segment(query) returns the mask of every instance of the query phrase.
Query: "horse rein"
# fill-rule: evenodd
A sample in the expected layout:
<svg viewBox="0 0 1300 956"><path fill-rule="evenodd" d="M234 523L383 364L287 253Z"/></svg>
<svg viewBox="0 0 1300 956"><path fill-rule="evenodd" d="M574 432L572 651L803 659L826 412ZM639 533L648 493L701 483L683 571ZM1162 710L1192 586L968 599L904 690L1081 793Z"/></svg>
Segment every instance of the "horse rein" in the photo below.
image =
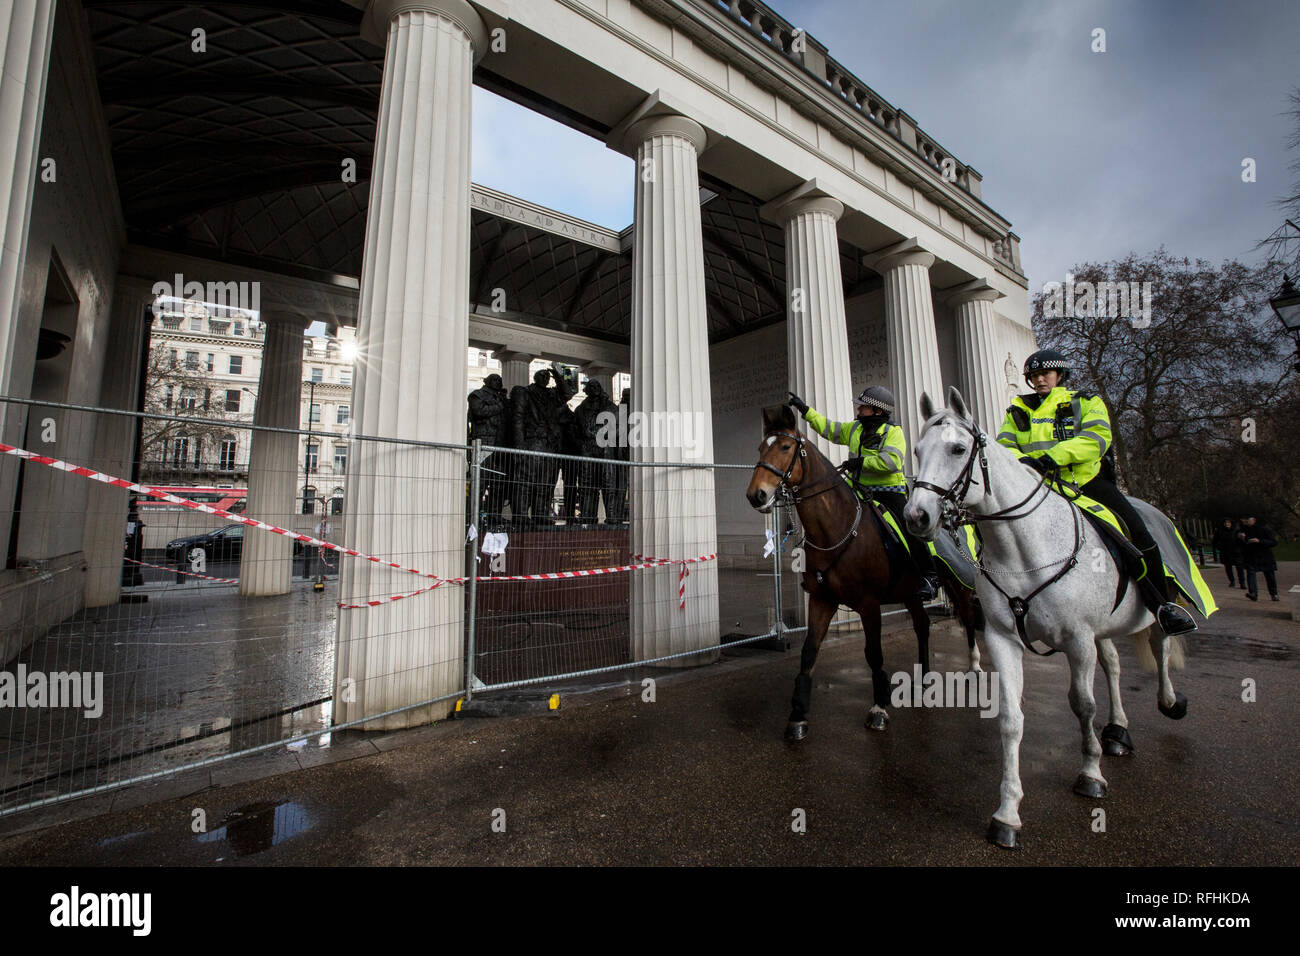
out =
<svg viewBox="0 0 1300 956"><path fill-rule="evenodd" d="M989 489L989 476L986 451L987 437L977 424L962 421L962 425L974 440L970 454L960 474L951 487L946 489L929 482L914 480L912 486L932 491L939 496L941 517L939 522L956 537L956 528L966 524L977 524L983 521L1013 521L1030 515L1048 500L1052 490L1047 485L1048 476L1044 473L1029 495L1014 505L986 515L975 515L964 507L964 499L974 479L974 467L978 457L985 491ZM977 558L975 565L994 589L1006 599L1015 621L1018 635L1026 648L1038 656L1049 656L1057 652L1056 647L1044 652L1035 649L1027 635L1025 621L1031 600L1060 579L1078 564L1077 557L1082 544L1081 517L1071 509L1075 539L1071 554L1061 562L1062 566L1059 571L1025 597L1011 596L991 576L991 571ZM1043 497L1027 511L1014 513L1027 504L1044 488L1048 489Z"/></svg>

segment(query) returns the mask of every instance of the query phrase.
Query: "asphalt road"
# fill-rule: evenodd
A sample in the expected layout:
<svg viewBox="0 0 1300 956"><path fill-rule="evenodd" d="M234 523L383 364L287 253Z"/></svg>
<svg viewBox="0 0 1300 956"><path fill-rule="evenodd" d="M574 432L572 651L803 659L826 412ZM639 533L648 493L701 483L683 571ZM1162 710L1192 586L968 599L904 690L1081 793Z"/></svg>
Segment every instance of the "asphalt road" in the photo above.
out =
<svg viewBox="0 0 1300 956"><path fill-rule="evenodd" d="M864 730L870 687L859 637L827 644L816 672L810 737L797 746L782 739L798 654L750 651L717 667L660 679L653 704L634 693L540 716L462 720L378 738L340 737L332 747L357 758L142 806L123 799L107 814L0 839L0 865L557 864L1147 865L1294 864L1300 860L1300 812L1296 806L1298 624L1290 621L1285 591L1300 580L1300 563L1281 571L1283 602L1253 604L1209 573L1224 610L1188 641L1188 665L1174 680L1191 701L1188 718L1174 723L1156 712L1154 675L1139 670L1130 646L1121 647L1127 710L1137 754L1104 760L1111 795L1102 801L1078 798L1069 789L1080 767L1078 727L1065 699L1069 673L1062 657L1026 660L1026 732L1022 749L1024 848L1015 854L986 844L983 831L996 804L1001 761L996 722L967 709L894 710L887 732ZM935 666L947 671L964 665L962 641L947 633L934 639ZM885 642L889 670L911 669L911 635L900 632ZM1242 701L1244 679L1255 683L1256 701ZM194 833L195 810L203 810L207 832ZM1098 671L1099 712L1104 715L1105 685ZM1097 807L1106 810L1104 833L1095 829ZM807 831L794 832L799 810Z"/></svg>

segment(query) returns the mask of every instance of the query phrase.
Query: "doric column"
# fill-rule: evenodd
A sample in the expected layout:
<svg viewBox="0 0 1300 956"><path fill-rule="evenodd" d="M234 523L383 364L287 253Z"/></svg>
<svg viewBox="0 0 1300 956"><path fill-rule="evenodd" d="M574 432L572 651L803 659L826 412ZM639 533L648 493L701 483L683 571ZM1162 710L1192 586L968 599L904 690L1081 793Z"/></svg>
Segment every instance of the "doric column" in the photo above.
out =
<svg viewBox="0 0 1300 956"><path fill-rule="evenodd" d="M1000 358L993 304L1002 294L983 279L976 279L952 291L945 300L956 309L957 344L960 388L979 425L988 433L995 436L1005 413L1003 363Z"/></svg>
<svg viewBox="0 0 1300 956"><path fill-rule="evenodd" d="M10 0L0 8L0 395L13 394L14 348L22 276L36 174L55 6L54 0ZM19 468L14 458L0 466L0 542L8 542ZM21 443L29 406L0 402L0 441ZM28 386L23 384L21 394L26 395Z"/></svg>
<svg viewBox="0 0 1300 956"><path fill-rule="evenodd" d="M503 349L493 351L493 357L501 363L503 384L507 392L517 386L526 386L530 381L529 368L533 357L529 354Z"/></svg>
<svg viewBox="0 0 1300 956"><path fill-rule="evenodd" d="M919 401L922 392L927 392L938 407L943 402L942 383L928 270L936 258L911 239L867 257L864 263L883 276L889 364L896 406L895 419L903 428L909 451L904 470L911 474L916 466L911 452L919 438L923 422L920 418Z"/></svg>
<svg viewBox="0 0 1300 956"><path fill-rule="evenodd" d="M269 428L294 429L300 428L303 342L304 322L290 317L268 319L263 313L265 333L257 398L253 425ZM298 453L299 439L296 434L253 430L251 437L246 515L279 527L286 527L292 522L295 509L296 487L303 474ZM293 541L285 536L246 527L243 540L239 591L241 595L256 596L286 594L291 587Z"/></svg>
<svg viewBox="0 0 1300 956"><path fill-rule="evenodd" d="M852 389L837 223L845 207L809 183L763 207L763 213L784 225L787 286L787 344L789 388L832 421L844 422L853 418ZM808 430L807 434L824 454L837 464L843 461L848 450Z"/></svg>
<svg viewBox="0 0 1300 956"><path fill-rule="evenodd" d="M115 286L99 405L106 408L136 410L139 396L139 375L147 310L153 298L148 284L118 276ZM125 490L91 481L87 499L87 517L83 549L87 563L85 590L85 607L98 607L117 603L121 593L124 536L128 514L128 494ZM95 433L94 458L97 468L109 474L130 478L136 450L137 417L101 414L94 417Z"/></svg>
<svg viewBox="0 0 1300 956"><path fill-rule="evenodd" d="M367 11L368 28L386 47L370 192L358 314L359 363L354 392L355 431L360 435L464 444L469 287L471 102L473 62L486 51L487 28L466 0L373 0ZM459 577L465 568L466 452L356 440L348 463L345 540L353 547L440 577ZM459 691L464 671L463 589L448 585L405 600L361 610L340 610L336 661L335 718L342 723ZM428 580L354 559L343 559L339 593L346 604L417 590ZM369 722L366 729L391 729L435 721L451 711L450 701Z"/></svg>
<svg viewBox="0 0 1300 956"><path fill-rule="evenodd" d="M633 462L713 461L709 356L697 156L707 144L706 132L698 122L669 112L634 120L621 138L623 149L635 148L636 168L633 253L631 396L632 411L664 425L657 442L651 431L629 449ZM687 558L716 552L715 486L713 472L705 469L633 468L630 477L630 532L632 553L663 558ZM631 583L632 658L642 660L719 643L719 620L716 561L691 565L684 610L678 606L679 566L634 572ZM700 654L676 660L669 666L692 666L713 661L716 655Z"/></svg>

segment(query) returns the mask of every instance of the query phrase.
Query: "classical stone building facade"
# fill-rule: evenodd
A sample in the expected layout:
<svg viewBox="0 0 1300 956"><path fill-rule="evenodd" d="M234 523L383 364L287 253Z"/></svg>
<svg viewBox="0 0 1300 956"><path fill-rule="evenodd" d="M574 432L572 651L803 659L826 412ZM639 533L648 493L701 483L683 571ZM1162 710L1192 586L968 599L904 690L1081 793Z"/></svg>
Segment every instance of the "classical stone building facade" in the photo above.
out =
<svg viewBox="0 0 1300 956"><path fill-rule="evenodd" d="M1032 351L1025 278L1012 225L983 200L982 176L836 60L824 44L757 0L271 0L225 5L117 0L14 0L5 6L0 106L0 395L39 402L130 408L151 287L161 277L260 283L264 339L253 422L292 429L301 419L304 328L313 321L355 329L360 357L348 412L357 433L416 442L463 442L467 346L491 351L508 385L522 384L534 360L565 360L600 378L630 372L633 409L699 417L707 460L752 461L761 408L794 389L833 418L849 418L853 393L869 381L892 384L909 441L917 439L919 393L961 385L983 423L997 421L1005 400L1004 362ZM634 221L618 233L470 183L471 89L476 84L547 115L634 159ZM464 640L462 597L448 588L339 619L336 672L361 690L336 696L335 718L389 726L439 717L450 704L392 713L457 688ZM115 601L125 495L62 475L23 473L0 461L0 540L16 540L15 563L39 564L64 583L58 607ZM464 456L426 454L408 487L371 478L418 455L368 445L348 457L343 537L351 544L448 577L464 568ZM675 515L642 508L632 519L631 549L673 558L749 547L763 528L742 498L740 474L645 469L633 491L645 500L691 502ZM716 565L692 574L695 600L675 614L676 573L647 573L632 587L631 656L641 660L718 643ZM249 512L275 520L295 511L297 440L264 431L249 445ZM106 418L56 449L60 457L120 472L134 454L129 429ZM288 589L289 541L264 534L246 542L240 591L254 597ZM343 600L403 590L401 572L354 562L342 567ZM21 446L33 414L71 420L81 413L0 402L0 438ZM11 529L19 493L24 506L59 498L58 527ZM676 463L682 448L635 448L635 460ZM59 334L68 348L38 360L37 344ZM400 506L419 490L422 517L411 521Z"/></svg>

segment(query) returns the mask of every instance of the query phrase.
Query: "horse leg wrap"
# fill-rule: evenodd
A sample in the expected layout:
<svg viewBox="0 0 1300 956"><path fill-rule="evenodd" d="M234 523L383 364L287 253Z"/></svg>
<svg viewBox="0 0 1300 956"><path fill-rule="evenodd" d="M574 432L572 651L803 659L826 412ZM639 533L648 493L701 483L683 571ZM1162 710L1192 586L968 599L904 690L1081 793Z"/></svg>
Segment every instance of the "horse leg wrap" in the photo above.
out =
<svg viewBox="0 0 1300 956"><path fill-rule="evenodd" d="M891 685L888 673L883 668L872 671L873 697L873 704L883 708L887 706L890 700Z"/></svg>
<svg viewBox="0 0 1300 956"><path fill-rule="evenodd" d="M1115 724L1107 724L1103 729L1101 735L1101 742L1103 751L1106 755L1115 756L1131 755L1135 750L1133 742L1126 728Z"/></svg>
<svg viewBox="0 0 1300 956"><path fill-rule="evenodd" d="M792 707L792 719L800 720L806 717L811 705L812 681L811 675L807 673L801 673L796 678L794 692L791 703Z"/></svg>

